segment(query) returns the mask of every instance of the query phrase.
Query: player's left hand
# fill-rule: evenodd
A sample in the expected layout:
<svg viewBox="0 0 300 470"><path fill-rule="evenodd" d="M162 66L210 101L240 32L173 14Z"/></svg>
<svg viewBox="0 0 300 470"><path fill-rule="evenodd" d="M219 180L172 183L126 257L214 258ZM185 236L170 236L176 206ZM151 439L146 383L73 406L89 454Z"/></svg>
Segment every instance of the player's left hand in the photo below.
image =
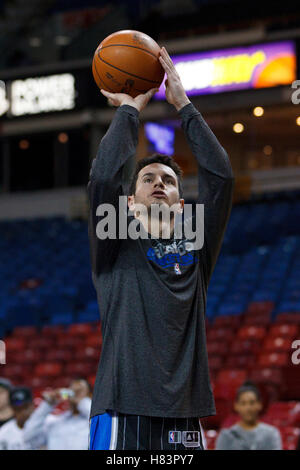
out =
<svg viewBox="0 0 300 470"><path fill-rule="evenodd" d="M171 58L165 48L166 47L162 47L160 51L159 60L167 75L167 79L165 82L166 91L165 89L166 98L169 103L174 105L178 112L182 107L191 102L190 101L186 94L179 75L173 63Z"/></svg>

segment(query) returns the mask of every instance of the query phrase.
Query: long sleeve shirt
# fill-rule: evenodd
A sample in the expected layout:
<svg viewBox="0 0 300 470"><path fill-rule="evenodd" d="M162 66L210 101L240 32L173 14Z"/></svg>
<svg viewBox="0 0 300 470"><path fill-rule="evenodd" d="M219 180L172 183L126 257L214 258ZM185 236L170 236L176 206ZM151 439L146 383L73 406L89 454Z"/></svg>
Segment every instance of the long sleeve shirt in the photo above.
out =
<svg viewBox="0 0 300 470"><path fill-rule="evenodd" d="M215 406L209 376L205 331L205 313L207 288L221 245L232 204L233 174L228 156L198 110L190 102L179 111L183 131L197 161L199 188L198 202L204 205L204 245L195 250L189 240L160 239L121 237L101 239L96 234L97 224L105 217L97 215L97 206L108 203L115 207L117 216L122 215L118 210L119 196L124 195L123 168L127 161L135 155L138 139L139 113L133 106L125 105L118 108L107 132L101 141L96 157L93 161L87 190L90 204L89 221L89 231L92 275L101 314L103 343L93 396L91 417L112 409L122 413L166 417L201 417L215 414ZM127 217L128 225L133 218Z"/></svg>

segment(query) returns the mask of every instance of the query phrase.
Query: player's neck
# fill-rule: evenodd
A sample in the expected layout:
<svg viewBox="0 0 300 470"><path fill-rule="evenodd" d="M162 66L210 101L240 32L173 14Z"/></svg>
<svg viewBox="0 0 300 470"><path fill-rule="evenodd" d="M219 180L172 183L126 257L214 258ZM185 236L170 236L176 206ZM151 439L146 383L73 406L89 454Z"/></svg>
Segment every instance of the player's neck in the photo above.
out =
<svg viewBox="0 0 300 470"><path fill-rule="evenodd" d="M149 216L148 218L139 217L139 220L143 226L146 232L153 238L162 238L167 239L172 238L174 230L174 217L169 221L163 221Z"/></svg>

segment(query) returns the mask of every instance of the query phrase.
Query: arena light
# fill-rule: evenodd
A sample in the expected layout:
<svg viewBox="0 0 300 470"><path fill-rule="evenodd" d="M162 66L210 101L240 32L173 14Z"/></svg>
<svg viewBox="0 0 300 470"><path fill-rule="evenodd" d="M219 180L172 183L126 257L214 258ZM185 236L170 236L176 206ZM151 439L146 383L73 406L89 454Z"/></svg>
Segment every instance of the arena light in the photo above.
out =
<svg viewBox="0 0 300 470"><path fill-rule="evenodd" d="M300 117L299 115L296 119L296 123L299 127L300 125Z"/></svg>
<svg viewBox="0 0 300 470"><path fill-rule="evenodd" d="M264 113L264 108L259 106L258 106L254 108L253 111L254 116L259 117L261 117Z"/></svg>
<svg viewBox="0 0 300 470"><path fill-rule="evenodd" d="M44 112L68 110L75 108L75 78L72 74L67 73L63 74L34 78L28 78L24 80L16 80L11 83L11 112L12 116L18 116L42 113Z"/></svg>
<svg viewBox="0 0 300 470"><path fill-rule="evenodd" d="M241 123L235 123L233 126L233 131L236 133L242 133L244 130L244 125Z"/></svg>
<svg viewBox="0 0 300 470"><path fill-rule="evenodd" d="M296 78L296 54L294 41L282 41L278 42L254 45L234 48L172 56L173 62L188 95L194 95L209 94L246 89L271 87L291 84ZM154 94L154 99L165 99L165 87L163 82L158 93Z"/></svg>

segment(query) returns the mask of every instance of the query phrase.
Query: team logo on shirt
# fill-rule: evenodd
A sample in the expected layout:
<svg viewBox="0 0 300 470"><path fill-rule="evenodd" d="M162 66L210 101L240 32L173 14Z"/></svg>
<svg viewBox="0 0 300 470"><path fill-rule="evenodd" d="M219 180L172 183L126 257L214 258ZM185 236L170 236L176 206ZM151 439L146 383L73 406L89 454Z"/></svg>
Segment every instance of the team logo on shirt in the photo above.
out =
<svg viewBox="0 0 300 470"><path fill-rule="evenodd" d="M175 263L174 268L174 270L177 275L181 274L181 272L180 268L179 263Z"/></svg>
<svg viewBox="0 0 300 470"><path fill-rule="evenodd" d="M175 444L177 443L181 443L181 432L179 431L169 431L169 437L168 442L171 443Z"/></svg>

